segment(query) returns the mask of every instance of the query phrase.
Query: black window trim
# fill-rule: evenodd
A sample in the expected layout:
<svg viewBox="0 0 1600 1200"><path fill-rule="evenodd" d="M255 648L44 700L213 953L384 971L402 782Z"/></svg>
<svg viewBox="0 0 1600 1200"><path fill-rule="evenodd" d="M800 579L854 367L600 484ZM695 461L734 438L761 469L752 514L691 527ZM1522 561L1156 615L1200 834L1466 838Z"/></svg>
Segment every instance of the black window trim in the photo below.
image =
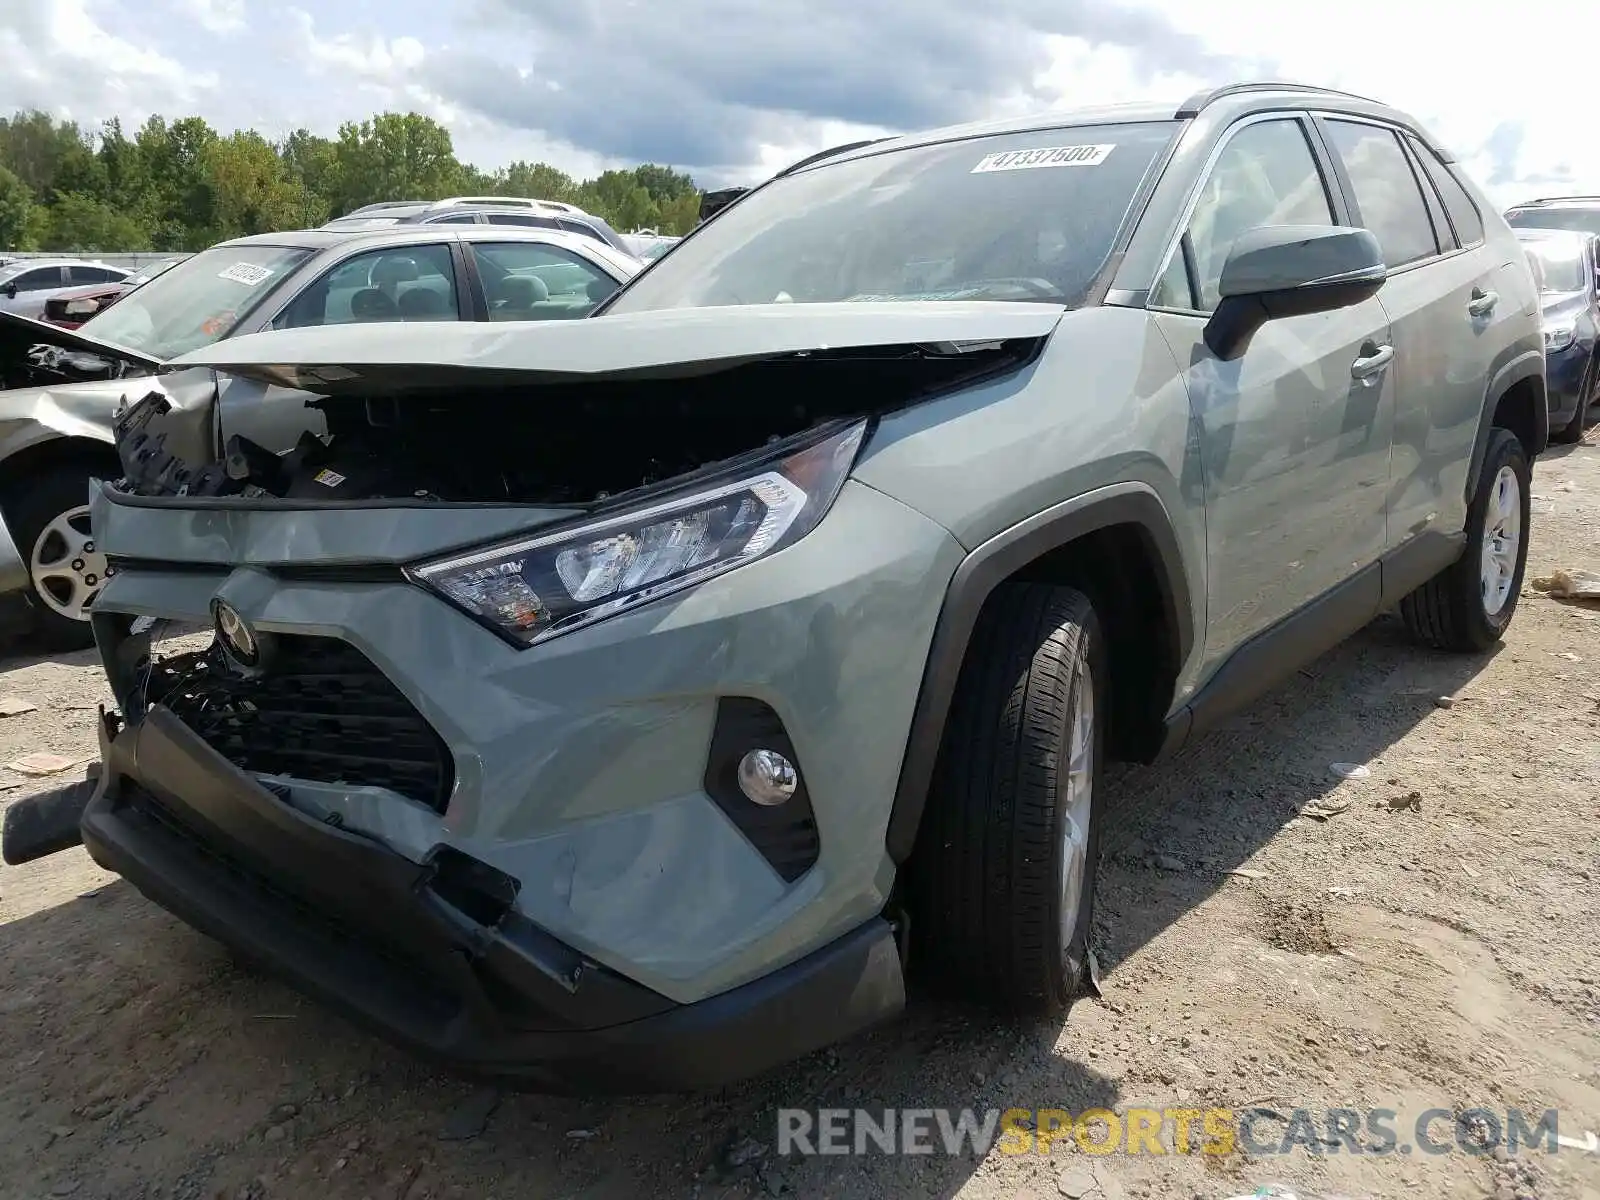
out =
<svg viewBox="0 0 1600 1200"><path fill-rule="evenodd" d="M1449 164L1422 138L1407 129L1402 138L1417 160L1417 164L1437 192L1441 191L1434 179L1434 171L1430 169L1427 155L1431 157L1437 170L1452 180L1459 187L1478 223L1479 235L1470 242L1463 240L1443 195L1438 196L1459 249L1474 249L1487 241L1487 227L1482 210L1460 173Z"/></svg>
<svg viewBox="0 0 1600 1200"><path fill-rule="evenodd" d="M1200 307L1199 286L1189 228L1204 188L1229 144L1244 129L1259 123L1288 120L1298 124L1319 174L1335 225L1348 224L1349 209L1343 192L1332 172L1335 165L1309 113L1303 109L1288 108L1256 111L1242 116L1227 127L1216 140L1201 169L1191 182L1173 234L1159 261L1160 265L1145 292L1145 307L1148 311L1209 319L1212 313ZM1171 265L1174 255L1182 255L1192 308L1181 308L1152 303L1151 299Z"/></svg>
<svg viewBox="0 0 1600 1200"><path fill-rule="evenodd" d="M1359 206L1341 158L1335 153L1331 137L1323 127L1325 122L1334 121L1375 126L1386 130L1395 135L1415 181L1422 164L1412 162L1406 143L1405 134L1422 135L1403 123L1362 114L1323 109L1316 109L1312 114L1320 136L1324 138L1340 187L1345 191L1349 213L1353 219L1359 219ZM1465 253L1482 243L1464 247L1453 245L1431 256L1416 259L1402 265L1388 267L1388 275L1392 277L1417 268L1432 265L1455 255ZM1433 193L1431 182L1424 175L1423 180L1416 181L1431 223L1434 218L1428 199ZM1434 225L1435 244L1442 247L1438 227Z"/></svg>

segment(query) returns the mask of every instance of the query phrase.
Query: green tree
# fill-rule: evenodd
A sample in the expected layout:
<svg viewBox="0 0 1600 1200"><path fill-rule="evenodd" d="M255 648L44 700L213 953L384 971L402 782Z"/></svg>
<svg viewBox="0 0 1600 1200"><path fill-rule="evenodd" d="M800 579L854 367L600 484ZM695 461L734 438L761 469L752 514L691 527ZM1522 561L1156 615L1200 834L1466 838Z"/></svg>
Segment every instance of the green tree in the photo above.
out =
<svg viewBox="0 0 1600 1200"><path fill-rule="evenodd" d="M57 122L45 112L18 112L8 120L0 119L0 165L5 165L27 185L35 199L46 201L55 190L71 190L93 181L95 170L89 141L75 123L66 121Z"/></svg>
<svg viewBox="0 0 1600 1200"><path fill-rule="evenodd" d="M384 113L358 124L351 122L341 126L334 150L338 169L336 189L331 198L334 212L342 213L365 204L390 199L436 199L452 194L460 186L462 174L448 130L427 116L415 113Z"/></svg>
<svg viewBox="0 0 1600 1200"><path fill-rule="evenodd" d="M422 114L390 112L343 125L334 140L300 129L276 144L250 130L221 134L200 117L150 117L131 137L114 118L94 132L34 110L0 120L0 246L68 251L197 250L239 234L313 226L362 204L385 200L438 198L450 194L519 195L578 204L625 230L648 227L681 234L692 228L698 216L699 192L690 175L666 166L646 164L580 181L549 164L519 161L489 172L457 161L448 129Z"/></svg>
<svg viewBox="0 0 1600 1200"><path fill-rule="evenodd" d="M609 170L582 185L579 192L579 202L582 207L604 217L619 230L655 227L660 222L660 211L650 193L640 184L632 171Z"/></svg>
<svg viewBox="0 0 1600 1200"><path fill-rule="evenodd" d="M35 208L30 190L16 174L4 166L0 166L0 249L17 250L29 248L31 224Z"/></svg>
<svg viewBox="0 0 1600 1200"><path fill-rule="evenodd" d="M308 208L305 184L291 174L276 147L256 132L240 132L208 142L201 153L201 166L209 191L211 225L205 232L205 240L211 243L235 237L290 228L301 224Z"/></svg>
<svg viewBox="0 0 1600 1200"><path fill-rule="evenodd" d="M289 135L279 149L289 176L299 183L305 207L296 223L309 227L320 224L329 216L333 196L337 193L339 169L334 143L305 129L298 129Z"/></svg>
<svg viewBox="0 0 1600 1200"><path fill-rule="evenodd" d="M206 172L207 150L217 139L217 133L200 117L186 117L168 124L160 116L152 116L134 138L150 178L147 209L155 243L169 249L197 250L209 245L208 232L216 226L214 186Z"/></svg>
<svg viewBox="0 0 1600 1200"><path fill-rule="evenodd" d="M637 182L659 206L692 195L698 197L699 190L691 176L668 167L647 163L634 168L633 173Z"/></svg>
<svg viewBox="0 0 1600 1200"><path fill-rule="evenodd" d="M52 202L44 212L44 219L37 228L40 249L61 252L103 252L147 250L151 248L149 234L138 221L91 196L72 192L56 193Z"/></svg>
<svg viewBox="0 0 1600 1200"><path fill-rule="evenodd" d="M506 168L503 192L510 195L568 203L576 203L580 186L570 175L548 164L517 161Z"/></svg>

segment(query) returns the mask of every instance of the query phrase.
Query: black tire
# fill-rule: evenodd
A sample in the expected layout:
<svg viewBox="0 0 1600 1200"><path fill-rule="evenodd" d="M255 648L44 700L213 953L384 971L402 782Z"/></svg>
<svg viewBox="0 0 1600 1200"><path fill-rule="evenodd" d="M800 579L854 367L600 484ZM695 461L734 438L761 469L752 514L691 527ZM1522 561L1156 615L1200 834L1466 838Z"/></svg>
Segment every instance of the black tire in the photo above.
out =
<svg viewBox="0 0 1600 1200"><path fill-rule="evenodd" d="M8 525L25 564L31 564L33 551L41 533L61 515L87 505L89 481L95 469L87 463L70 463L52 467L20 481L7 500L5 511ZM94 644L91 626L87 620L74 620L61 615L48 604L30 577L27 596L31 612L30 641L43 649L66 651L89 648Z"/></svg>
<svg viewBox="0 0 1600 1200"><path fill-rule="evenodd" d="M1007 584L996 590L979 619L957 686L909 873L913 967L933 986L1023 1013L1057 1013L1070 1001L1082 977L1087 958L1099 846L1099 786L1104 745L1106 658L1100 623L1088 598L1074 589L1038 584ZM1063 934L1063 843L1068 789L1062 786L1072 749L1071 729L1086 695L1093 707L1088 771L1090 802L1076 918L1070 937Z"/></svg>
<svg viewBox="0 0 1600 1200"><path fill-rule="evenodd" d="M1439 649L1464 653L1483 652L1501 639L1515 612L1525 572L1529 535L1531 469L1520 440L1508 430L1497 428L1492 428L1481 471L1468 508L1465 549L1457 561L1401 601L1400 612L1411 633L1422 642ZM1507 598L1497 610L1490 611L1481 574L1485 538L1489 527L1489 509L1501 471L1509 467L1518 487L1519 534Z"/></svg>

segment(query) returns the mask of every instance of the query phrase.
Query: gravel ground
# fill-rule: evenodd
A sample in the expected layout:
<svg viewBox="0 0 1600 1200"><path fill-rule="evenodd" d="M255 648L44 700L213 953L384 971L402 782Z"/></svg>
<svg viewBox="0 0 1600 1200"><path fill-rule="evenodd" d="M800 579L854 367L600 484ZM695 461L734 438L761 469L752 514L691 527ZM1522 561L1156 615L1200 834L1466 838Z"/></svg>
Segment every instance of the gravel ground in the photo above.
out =
<svg viewBox="0 0 1600 1200"><path fill-rule="evenodd" d="M1558 1110L1560 1134L1579 1141L1600 1128L1600 853L1600 611L1526 592L1506 644L1485 659L1457 659L1412 649L1394 620L1382 619L1247 714L1163 768L1118 770L1105 799L1116 807L1099 899L1101 997L1079 1001L1064 1024L1013 1024L918 999L900 1024L719 1095L612 1103L497 1094L437 1075L255 973L94 866L80 849L0 874L0 1065L0 1196L299 1198L746 1196L1177 1197L1222 1200L1277 1182L1312 1196L1600 1197L1600 1153L1354 1153L1312 1141L1298 1108L1327 1136L1326 1109L1394 1109L1401 1144L1425 1109ZM1255 1148L1294 1141L1288 1153L1200 1153L1096 1154L1059 1139L1048 1151L919 1156L803 1157L777 1153L777 1108L1127 1108L1260 1108L1251 1126ZM90 760L93 708L108 695L88 655L4 664L0 693L37 707L0 720L0 765L37 751ZM1537 466L1530 580L1557 568L1600 570L1600 447L1557 448ZM0 770L1 804L72 777L77 768L48 780ZM1365 765L1364 778L1336 778L1334 762ZM1453 1121L1441 1119L1431 1131L1449 1145Z"/></svg>

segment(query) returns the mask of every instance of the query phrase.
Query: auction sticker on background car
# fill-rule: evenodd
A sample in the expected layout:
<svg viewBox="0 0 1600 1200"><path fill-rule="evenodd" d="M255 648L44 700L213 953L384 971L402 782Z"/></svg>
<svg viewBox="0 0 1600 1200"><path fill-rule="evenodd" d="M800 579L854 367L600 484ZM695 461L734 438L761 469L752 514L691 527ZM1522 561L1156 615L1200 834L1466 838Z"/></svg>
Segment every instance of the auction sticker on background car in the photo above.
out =
<svg viewBox="0 0 1600 1200"><path fill-rule="evenodd" d="M1027 150L997 152L984 157L969 173L980 173L1050 167L1091 166L1102 164L1114 148L1116 144L1087 144L1083 145L1038 148Z"/></svg>

